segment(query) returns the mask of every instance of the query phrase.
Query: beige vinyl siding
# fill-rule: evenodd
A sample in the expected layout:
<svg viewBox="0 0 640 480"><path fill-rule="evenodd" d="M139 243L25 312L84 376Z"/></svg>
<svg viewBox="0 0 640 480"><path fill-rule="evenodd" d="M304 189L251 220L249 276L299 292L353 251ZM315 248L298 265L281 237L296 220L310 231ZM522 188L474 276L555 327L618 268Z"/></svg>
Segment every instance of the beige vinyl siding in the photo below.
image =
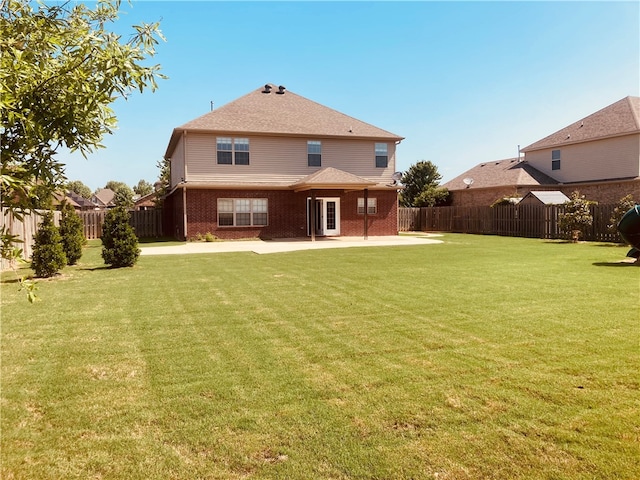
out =
<svg viewBox="0 0 640 480"><path fill-rule="evenodd" d="M187 138L187 162L188 182L241 183L272 183L291 184L323 167L334 167L372 181L389 183L395 166L395 142L388 142L388 151L389 157L388 168L375 168L375 140L344 140L340 139L269 137L248 137L250 145L250 165L218 165L216 159L216 134L200 134L188 133ZM322 167L309 167L307 160L307 140L318 140L322 142Z"/></svg>
<svg viewBox="0 0 640 480"><path fill-rule="evenodd" d="M634 177L640 176L640 135L636 134L571 145L560 146L537 151L527 152L525 158L532 166L562 183ZM552 171L551 162L552 150L560 150L561 169Z"/></svg>
<svg viewBox="0 0 640 480"><path fill-rule="evenodd" d="M184 151L183 144L184 146L184 135L179 140L171 158L171 164L170 177L171 187L175 187L179 183L185 178L185 167L183 151Z"/></svg>

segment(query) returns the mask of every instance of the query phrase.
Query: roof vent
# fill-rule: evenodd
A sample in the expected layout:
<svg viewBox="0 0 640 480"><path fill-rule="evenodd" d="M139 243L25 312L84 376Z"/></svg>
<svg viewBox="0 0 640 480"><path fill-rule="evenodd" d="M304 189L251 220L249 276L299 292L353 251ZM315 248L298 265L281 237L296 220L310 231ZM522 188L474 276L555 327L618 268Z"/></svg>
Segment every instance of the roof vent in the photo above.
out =
<svg viewBox="0 0 640 480"><path fill-rule="evenodd" d="M264 89L262 92L263 93L269 94L271 90L273 87L271 85L267 84L265 84Z"/></svg>
<svg viewBox="0 0 640 480"><path fill-rule="evenodd" d="M278 88L277 94L281 94L281 95L285 93L285 89L287 89L283 86L281 84Z"/></svg>

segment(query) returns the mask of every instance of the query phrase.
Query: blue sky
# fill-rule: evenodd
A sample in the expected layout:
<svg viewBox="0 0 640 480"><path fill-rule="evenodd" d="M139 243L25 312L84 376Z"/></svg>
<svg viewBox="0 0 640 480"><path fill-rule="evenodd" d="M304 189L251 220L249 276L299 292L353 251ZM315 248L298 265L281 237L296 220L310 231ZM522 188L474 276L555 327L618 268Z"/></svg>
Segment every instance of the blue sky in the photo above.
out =
<svg viewBox="0 0 640 480"><path fill-rule="evenodd" d="M131 6L124 2L116 30L126 35L134 23L159 21L167 42L160 45L153 63L160 63L169 79L162 81L156 93L135 94L128 100L113 104L120 125L116 133L104 139L105 148L87 158L61 153L69 180L81 180L94 190L112 179L134 186L141 178L153 183L158 177L157 162L162 158L173 129L209 111L212 101L217 108L267 83L283 85L292 92L404 137L397 151L397 170L405 170L421 159L434 162L445 182L479 163L517 156L518 150L628 95L640 95L640 4L636 2L338 2L302 2L134 1Z"/></svg>

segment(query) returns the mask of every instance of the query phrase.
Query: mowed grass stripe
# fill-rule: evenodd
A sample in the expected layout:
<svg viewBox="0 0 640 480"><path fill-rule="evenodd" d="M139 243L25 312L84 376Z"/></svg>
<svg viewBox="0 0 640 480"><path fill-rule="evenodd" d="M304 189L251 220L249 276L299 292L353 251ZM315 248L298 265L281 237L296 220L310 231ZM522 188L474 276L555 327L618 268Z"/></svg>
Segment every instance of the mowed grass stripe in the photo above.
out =
<svg viewBox="0 0 640 480"><path fill-rule="evenodd" d="M112 270L99 268L97 247L90 248L78 269L65 269L65 278L40 284L41 303L31 307L7 284L3 284L2 377L2 478L357 478L521 478L633 478L638 466L637 302L632 302L639 271L634 267L616 268L627 249L589 244L573 245L524 239L447 235L443 245L326 250L260 256L248 253L142 258L134 269Z"/></svg>

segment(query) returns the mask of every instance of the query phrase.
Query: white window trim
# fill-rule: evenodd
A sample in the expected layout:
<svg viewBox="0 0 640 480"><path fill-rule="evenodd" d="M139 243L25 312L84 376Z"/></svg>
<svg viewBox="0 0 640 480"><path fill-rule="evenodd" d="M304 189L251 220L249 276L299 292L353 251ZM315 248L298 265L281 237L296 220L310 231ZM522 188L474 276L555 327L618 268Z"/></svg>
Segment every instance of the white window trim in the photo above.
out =
<svg viewBox="0 0 640 480"><path fill-rule="evenodd" d="M269 225L268 202L268 198L219 198L217 201L217 224L218 228L234 228L257 227L265 227ZM237 214L248 213L250 214L250 223L246 225L237 225ZM249 201L249 212L237 212L236 200ZM232 214L233 221L233 225L220 225L220 213L227 214ZM233 206L232 208L232 212L220 210L220 201L231 201ZM254 202L258 201L264 201L266 204L266 212L260 211L255 211ZM266 220L264 224L258 224L254 223L254 215L258 214L266 214Z"/></svg>
<svg viewBox="0 0 640 480"><path fill-rule="evenodd" d="M251 164L250 157L251 159L250 150L250 139L246 137L216 137L216 165L229 165L248 166ZM231 152L231 163L219 163L218 158L218 152ZM236 153L245 153L249 154L249 161L246 163L242 163L240 164L236 163ZM220 140L224 140L226 141L221 143L231 144L231 150L223 150L219 149ZM247 150L242 149L240 150L236 149L237 144L247 145Z"/></svg>

